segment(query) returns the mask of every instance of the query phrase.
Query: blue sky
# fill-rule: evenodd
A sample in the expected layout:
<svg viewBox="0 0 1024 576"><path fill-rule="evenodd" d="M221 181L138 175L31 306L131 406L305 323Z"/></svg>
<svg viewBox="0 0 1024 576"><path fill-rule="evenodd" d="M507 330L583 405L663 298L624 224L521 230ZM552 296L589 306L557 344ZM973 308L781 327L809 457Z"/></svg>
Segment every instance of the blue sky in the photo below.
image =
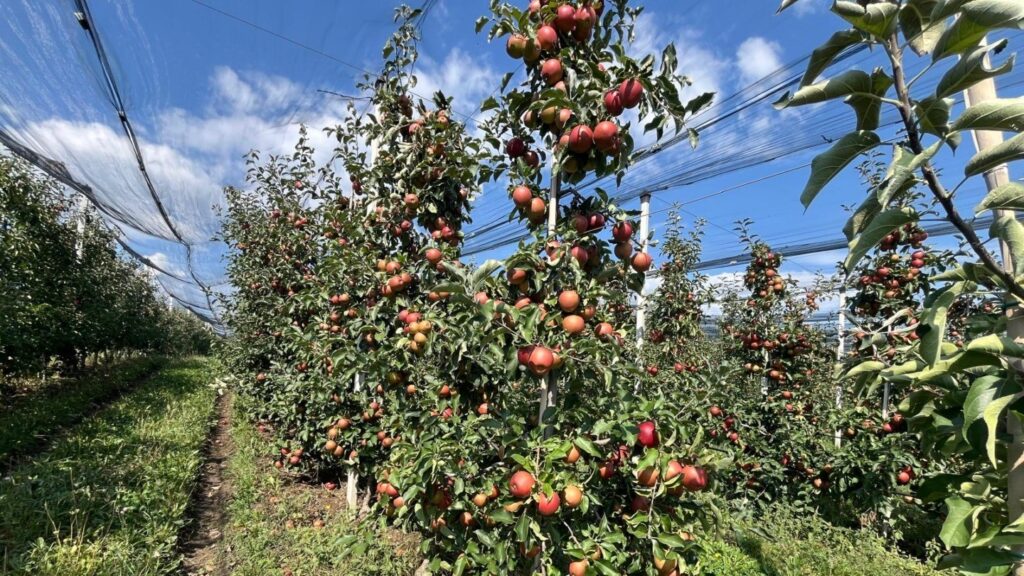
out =
<svg viewBox="0 0 1024 576"><path fill-rule="evenodd" d="M152 1L92 0L90 5L156 187L168 205L174 223L196 246L194 262L206 282L222 280L221 246L207 240L216 229L214 205L224 184L243 184L242 154L253 147L271 153L289 151L301 122L315 131L335 123L344 112L343 102L318 90L352 93L361 71L377 69L381 47L393 28L391 13L397 2L318 0L198 0ZM122 207L132 226L121 226L134 247L183 278L184 252L166 240L170 231L157 219L106 93L87 39L72 17L73 1L44 3L22 0L0 4L0 73L15 80L0 86L0 126L30 147L67 164L73 176L91 186L108 204ZM697 91L716 91L722 99L809 53L844 24L828 12L826 0L804 0L777 17L775 0L650 0L638 27L636 51L643 52L675 41L682 71L692 78ZM670 203L683 202L685 219L707 219L705 257L718 258L741 250L732 225L739 217L754 219L753 231L776 246L837 237L846 217L840 206L858 203L864 194L853 169L840 177L806 213L797 201L808 171L799 168L824 148L818 147L756 166L658 192L652 205L655 237L662 231ZM478 103L493 93L502 74L517 64L505 56L502 43L489 45L484 34L474 34L474 21L487 10L485 0L438 0L422 27L419 95L440 89L456 97L456 109L465 117L476 117ZM851 110L833 102L822 109L780 113L765 104L744 111L724 130L707 132L697 153L679 145L637 169L626 185L641 186L654 175L705 159L741 159L757 147L790 140L797 133L825 136L827 116L853 127ZM817 270L830 270L841 252L795 258L785 270L805 279ZM476 209L478 224L508 212L503 190L487 190ZM945 152L938 161L949 174L957 174L973 150L968 140L955 156ZM982 195L981 182L965 185L961 204L967 208ZM1021 73L1007 75L1005 97L1022 95ZM477 260L506 255L513 246L476 255ZM854 60L860 68L872 66L872 55ZM172 290L189 291L185 284L166 280ZM326 139L317 136L313 143L327 147Z"/></svg>

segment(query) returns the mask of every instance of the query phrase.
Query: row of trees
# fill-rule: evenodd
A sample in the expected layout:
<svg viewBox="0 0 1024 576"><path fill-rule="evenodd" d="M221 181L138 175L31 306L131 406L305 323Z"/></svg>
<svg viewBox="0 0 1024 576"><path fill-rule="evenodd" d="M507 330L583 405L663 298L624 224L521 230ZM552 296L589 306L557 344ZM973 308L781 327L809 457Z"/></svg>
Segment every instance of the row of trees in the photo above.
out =
<svg viewBox="0 0 1024 576"><path fill-rule="evenodd" d="M855 344L837 369L833 349L808 321L819 299L780 274L783 256L748 234L751 259L740 289L725 301L720 341L704 336L699 323L712 291L691 268L699 258L701 236L673 227L663 247L662 288L651 298L647 343L636 347L629 302L653 264L631 218L600 188L587 195L571 186L589 176L624 175L634 156L630 109L659 137L710 102L707 95L681 103L674 48L638 61L624 48L639 8L619 2L531 2L524 10L496 0L477 26L506 41L508 55L526 65L526 80L484 103L483 140L469 137L442 93L423 103L414 93L415 10L400 9L401 27L385 48L383 73L364 83L376 113L351 115L332 132L339 142L330 163L318 166L304 136L293 155L250 159L251 190L230 190L225 236L234 249L228 272L239 291L229 316L235 335L224 356L254 417L268 423L280 442L276 466L312 473L332 483L345 470L372 480L376 508L405 528L421 531L433 573L699 574L702 535L713 530L723 506L740 515L775 502L846 525L872 527L923 557L942 547L944 564L993 575L1011 569L1017 532L1008 519L1003 425L994 418L1020 398L1003 356L1020 349L998 335L1001 317L992 291L974 291L978 284L1006 288L1006 275L927 248L919 219L943 211L947 197L932 198L934 172L916 142L899 149L894 167L868 173L869 199L850 218L851 256L845 264ZM779 106L807 104L844 95L857 112L860 128L816 163L805 203L843 166L881 141L873 132L890 76L852 71L840 82L812 84L834 56L855 43L882 44L898 70L901 32L915 47L920 35L945 38L968 56L988 28L1005 26L1012 3L978 0L952 3L837 2L835 10L852 25L815 54L802 89ZM531 232L510 257L473 268L459 262L463 228L480 187L495 180L507 182L516 220ZM950 140L949 113L913 120L926 104L942 111L946 98L909 104L899 95L909 135L919 126ZM987 114L970 116L960 128L1012 129L1017 121L1004 102ZM1016 206L1020 190L1011 186L986 206ZM961 67L949 72L961 88L985 75Z"/></svg>
<svg viewBox="0 0 1024 576"><path fill-rule="evenodd" d="M44 371L56 360L63 369L77 370L89 354L113 351L203 352L209 350L213 334L189 314L170 308L161 301L151 279L136 262L119 254L112 233L102 225L94 210L83 212L73 205L73 198L58 183L41 175L23 161L10 156L0 156L0 294L0 375Z"/></svg>

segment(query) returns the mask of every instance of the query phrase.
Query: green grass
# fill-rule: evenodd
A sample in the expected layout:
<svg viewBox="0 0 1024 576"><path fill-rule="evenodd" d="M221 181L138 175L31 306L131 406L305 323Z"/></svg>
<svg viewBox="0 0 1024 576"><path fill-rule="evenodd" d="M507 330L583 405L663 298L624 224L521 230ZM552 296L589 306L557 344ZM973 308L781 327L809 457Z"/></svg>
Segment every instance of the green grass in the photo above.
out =
<svg viewBox="0 0 1024 576"><path fill-rule="evenodd" d="M245 419L240 410L236 410L232 421L232 437L236 449L229 461L227 480L233 494L221 549L222 560L233 576L263 576L269 574L371 576L410 576L422 560L417 552L418 537L404 534L385 527L374 517L358 522L344 507L344 488L329 492L321 487L295 483L272 467L267 456L268 444ZM314 527L313 522L318 519L324 522L322 529Z"/></svg>
<svg viewBox="0 0 1024 576"><path fill-rule="evenodd" d="M93 404L107 399L128 388L166 362L161 358L143 357L97 368L78 379L63 380L42 386L0 409L0 464L13 456L27 452L39 445L42 439L52 434L61 427L66 426L88 411Z"/></svg>
<svg viewBox="0 0 1024 576"><path fill-rule="evenodd" d="M213 362L201 359L175 360L136 389L54 440L51 448L14 469L0 483L0 540L4 573L43 575L135 575L168 574L177 570L181 560L174 549L201 458L201 447L212 421L215 393L209 385Z"/></svg>
<svg viewBox="0 0 1024 576"><path fill-rule="evenodd" d="M895 574L911 576L937 576L947 574L899 553L878 536L866 530L854 530L835 527L809 513L806 517L795 517L792 512L780 508L766 513L753 522L740 522L726 540L712 540L705 544L706 554L702 561L706 574L720 576L874 576L882 574Z"/></svg>

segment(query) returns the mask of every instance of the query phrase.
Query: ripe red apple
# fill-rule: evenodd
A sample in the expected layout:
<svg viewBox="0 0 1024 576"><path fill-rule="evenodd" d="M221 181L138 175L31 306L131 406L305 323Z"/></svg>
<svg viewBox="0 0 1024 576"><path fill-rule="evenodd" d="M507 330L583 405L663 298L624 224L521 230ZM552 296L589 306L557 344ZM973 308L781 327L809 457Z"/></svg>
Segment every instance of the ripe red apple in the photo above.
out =
<svg viewBox="0 0 1024 576"><path fill-rule="evenodd" d="M689 491L701 491L707 486L707 474L704 469L696 466L687 465L682 468L682 485Z"/></svg>
<svg viewBox="0 0 1024 576"><path fill-rule="evenodd" d="M523 208L530 204L533 198L532 190L529 187L520 185L515 187L512 194L512 198L517 207Z"/></svg>
<svg viewBox="0 0 1024 576"><path fill-rule="evenodd" d="M542 376L548 373L554 364L554 356L550 349L540 346L536 346L530 354L528 362L528 366L532 373L538 376Z"/></svg>
<svg viewBox="0 0 1024 576"><path fill-rule="evenodd" d="M506 144L505 151L508 156L513 159L518 158L524 155L527 149L525 142L521 138L513 137Z"/></svg>
<svg viewBox="0 0 1024 576"><path fill-rule="evenodd" d="M563 318L562 325L565 331L572 335L576 335L582 333L585 329L585 322L582 317L575 315L570 315Z"/></svg>
<svg viewBox="0 0 1024 576"><path fill-rule="evenodd" d="M716 418L721 417L722 413L723 413L721 408L717 406L712 406L709 410L709 412L711 416Z"/></svg>
<svg viewBox="0 0 1024 576"><path fill-rule="evenodd" d="M536 34L536 41L541 50L549 52L557 50L558 42L558 35L556 30L554 27L545 24L539 27Z"/></svg>
<svg viewBox="0 0 1024 576"><path fill-rule="evenodd" d="M637 472L637 481L641 486L649 488L654 487L659 479L660 473L659 469L655 466L651 466L642 469Z"/></svg>
<svg viewBox="0 0 1024 576"><path fill-rule="evenodd" d="M639 103L643 94L643 87L639 80L635 79L628 79L621 84L618 89L622 104L626 108L635 108Z"/></svg>
<svg viewBox="0 0 1024 576"><path fill-rule="evenodd" d="M595 334L600 338L605 339L615 334L614 328L610 323L606 322L601 322L596 326L595 330Z"/></svg>
<svg viewBox="0 0 1024 576"><path fill-rule="evenodd" d="M638 442L645 447L650 448L658 446L659 440L655 423L649 420L640 423L638 426Z"/></svg>
<svg viewBox="0 0 1024 576"><path fill-rule="evenodd" d="M553 86L562 80L564 73L561 61L556 58L552 58L545 61L542 65L541 70L541 74L549 86ZM525 148L523 152L525 154Z"/></svg>
<svg viewBox="0 0 1024 576"><path fill-rule="evenodd" d="M585 267L589 259L589 252L584 248L580 246L576 245L570 249L570 255L576 259L581 267Z"/></svg>
<svg viewBox="0 0 1024 576"><path fill-rule="evenodd" d="M568 146L571 151L578 154L584 154L590 151L594 143L594 134L590 127L583 125L578 125L571 130L569 136L569 142Z"/></svg>
<svg viewBox="0 0 1024 576"><path fill-rule="evenodd" d="M650 255L645 252L639 252L633 256L631 263L633 269L638 272L646 272L651 268L653 261Z"/></svg>
<svg viewBox="0 0 1024 576"><path fill-rule="evenodd" d="M607 113L613 117L621 115L624 110L624 107L619 93L617 90L613 90L606 93L604 97L604 105Z"/></svg>
<svg viewBox="0 0 1024 576"><path fill-rule="evenodd" d="M536 481L532 474L523 470L521 470L514 473L510 479L509 483L510 489L510 493L515 497L520 499L529 497L532 492L535 485Z"/></svg>
<svg viewBox="0 0 1024 576"><path fill-rule="evenodd" d="M614 251L615 255L622 260L626 260L632 257L633 250L633 246L629 241L616 244Z"/></svg>
<svg viewBox="0 0 1024 576"><path fill-rule="evenodd" d="M558 299L558 303L563 312L569 313L575 311L578 307L580 303L580 298L578 293L573 290L565 290L560 293Z"/></svg>
<svg viewBox="0 0 1024 576"><path fill-rule="evenodd" d="M580 560L576 560L569 563L568 570L570 576L585 576L589 567L589 561L585 558Z"/></svg>
<svg viewBox="0 0 1024 576"><path fill-rule="evenodd" d="M519 59L523 57L526 51L528 40L525 36L517 33L510 36L507 42L506 47L507 54L514 59Z"/></svg>
<svg viewBox="0 0 1024 576"><path fill-rule="evenodd" d="M543 516L550 516L556 514L560 506L560 498L557 492L553 492L550 497L541 492L537 496L537 511Z"/></svg>
<svg viewBox="0 0 1024 576"><path fill-rule="evenodd" d="M594 130L593 136L595 146L601 151L606 153L610 151L615 147L618 136L619 129L617 124L607 120L598 123Z"/></svg>
<svg viewBox="0 0 1024 576"><path fill-rule="evenodd" d="M435 248L429 248L425 253L425 257L428 262L433 265L437 264L441 261L443 257L443 253L439 250Z"/></svg>
<svg viewBox="0 0 1024 576"><path fill-rule="evenodd" d="M555 27L560 31L567 34L571 32L575 26L575 19L576 11L571 4L563 4L557 8L554 23Z"/></svg>
<svg viewBox="0 0 1024 576"><path fill-rule="evenodd" d="M567 485L563 491L565 504L568 508L573 509L577 507L581 503L583 495L581 489L574 485Z"/></svg>
<svg viewBox="0 0 1024 576"><path fill-rule="evenodd" d="M589 223L590 221L587 215L583 214L576 214L573 219L574 228L576 229L577 233L582 234L586 233L589 229Z"/></svg>

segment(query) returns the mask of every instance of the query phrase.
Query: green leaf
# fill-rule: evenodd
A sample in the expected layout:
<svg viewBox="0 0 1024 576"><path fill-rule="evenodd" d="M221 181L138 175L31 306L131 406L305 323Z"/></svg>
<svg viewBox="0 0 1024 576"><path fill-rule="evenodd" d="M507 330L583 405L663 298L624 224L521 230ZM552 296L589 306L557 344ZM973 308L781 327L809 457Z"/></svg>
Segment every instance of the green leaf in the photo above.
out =
<svg viewBox="0 0 1024 576"><path fill-rule="evenodd" d="M948 512L940 533L940 539L950 548L967 546L970 542L970 530L967 524L973 508L970 503L958 496L951 496L945 500Z"/></svg>
<svg viewBox="0 0 1024 576"><path fill-rule="evenodd" d="M975 104L966 110L953 124L953 130L992 130L1016 132L1024 132L1024 97L1011 99L997 99Z"/></svg>
<svg viewBox="0 0 1024 576"><path fill-rule="evenodd" d="M777 13L780 13L798 2L800 0L782 0L781 4L777 10Z"/></svg>
<svg viewBox="0 0 1024 576"><path fill-rule="evenodd" d="M910 47L919 57L931 52L946 29L946 23L944 19L933 21L932 15L940 0L907 0L899 14L899 22L903 33Z"/></svg>
<svg viewBox="0 0 1024 576"><path fill-rule="evenodd" d="M983 421L985 425L986 437L985 444L986 452L992 465L996 465L995 446L1000 415L1011 403L1023 395L1019 392L1012 394L1002 394L1006 383L1004 379L989 377L977 379L971 386L963 405L964 419L961 434L964 439L969 441L968 431L975 422Z"/></svg>
<svg viewBox="0 0 1024 576"><path fill-rule="evenodd" d="M1016 343L1010 338L1002 336L998 334L990 334L971 341L966 347L966 350L977 350L1001 356L1007 356L1020 358L1024 358L1024 346Z"/></svg>
<svg viewBox="0 0 1024 576"><path fill-rule="evenodd" d="M871 74L871 95L855 94L848 97L845 102L855 109L857 117L857 130L874 130L879 127L882 99L894 82L881 68L876 68Z"/></svg>
<svg viewBox="0 0 1024 576"><path fill-rule="evenodd" d="M773 105L778 109L822 102L833 99L857 94L869 97L874 97L873 88L874 84L870 75L862 70L849 70L836 76L817 83L799 88L794 94L786 94Z"/></svg>
<svg viewBox="0 0 1024 576"><path fill-rule="evenodd" d="M687 541L683 540L678 534L668 533L661 534L656 537L657 541L668 548L675 548L682 549L687 547Z"/></svg>
<svg viewBox="0 0 1024 576"><path fill-rule="evenodd" d="M1009 182L989 192L986 196L975 208L975 215L987 210L1024 210L1024 185L1016 182Z"/></svg>
<svg viewBox="0 0 1024 576"><path fill-rule="evenodd" d="M831 10L860 30L880 38L888 37L895 29L899 9L897 4L888 2L874 3L863 6L857 2L848 0L836 0Z"/></svg>
<svg viewBox="0 0 1024 576"><path fill-rule="evenodd" d="M1024 159L1024 133L1018 135L989 149L977 153L969 160L965 169L965 175L969 177L979 175L1008 162Z"/></svg>
<svg viewBox="0 0 1024 576"><path fill-rule="evenodd" d="M1002 28L1014 28L1021 29L1024 25L1024 5L1016 0L975 0L968 2L956 2L952 8L944 11L952 15L958 7L960 12L959 16L940 38L933 54L933 59L937 60L955 54L960 54L978 44L990 30Z"/></svg>
<svg viewBox="0 0 1024 576"><path fill-rule="evenodd" d="M849 133L840 139L828 150L814 158L811 167L811 175L801 195L801 201L806 209L822 189L840 172L858 156L880 144L880 138L873 132L862 132Z"/></svg>
<svg viewBox="0 0 1024 576"><path fill-rule="evenodd" d="M933 158L941 148L942 143L940 139L919 154L913 155L908 151L899 146L895 147L894 159L883 185L878 188L877 193L879 204L884 209L893 197L911 183L916 173L922 166Z"/></svg>
<svg viewBox="0 0 1024 576"><path fill-rule="evenodd" d="M853 270L859 260L869 251L880 242L882 238L894 230L917 219L917 213L909 207L891 209L881 213L870 221L866 226L863 232L849 242L850 253L844 262L845 269L849 271Z"/></svg>
<svg viewBox="0 0 1024 576"><path fill-rule="evenodd" d="M486 16L481 16L476 20L475 25L475 33L479 33L483 28L490 20L490 18Z"/></svg>
<svg viewBox="0 0 1024 576"><path fill-rule="evenodd" d="M940 347L945 333L948 309L956 299L969 285L965 282L956 282L938 290L934 298L924 311L921 320L922 331L919 352L924 360L931 366L935 366L939 358Z"/></svg>
<svg viewBox="0 0 1024 576"><path fill-rule="evenodd" d="M1019 275L1024 268L1024 225L1011 213L1005 212L1001 212L996 218L990 227L990 236L999 238L1005 242L1008 246L1012 255L1015 275Z"/></svg>
<svg viewBox="0 0 1024 576"><path fill-rule="evenodd" d="M880 212L882 208L878 201L877 194L869 194L848 220L844 226L843 231L848 242L861 232L868 223Z"/></svg>
<svg viewBox="0 0 1024 576"><path fill-rule="evenodd" d="M958 60L941 78L936 88L936 98L943 98L952 96L984 80L1008 73L1012 70L1015 60L1015 55L1009 56L1004 63L996 68L992 68L988 56L990 52L1000 52L1009 42L1005 38L995 43L978 47Z"/></svg>
<svg viewBox="0 0 1024 576"><path fill-rule="evenodd" d="M871 360L869 361L864 361L850 369L844 376L844 378L849 378L860 374L879 371L885 369L886 364L880 361Z"/></svg>
<svg viewBox="0 0 1024 576"><path fill-rule="evenodd" d="M573 442L576 447L590 455L598 458L602 457L602 453L595 443L588 438L583 436L581 436L576 438Z"/></svg>
<svg viewBox="0 0 1024 576"><path fill-rule="evenodd" d="M946 138L953 151L957 148L960 142L960 138L958 134L949 135L951 110L956 101L952 98L941 98L929 97L914 103L915 112L919 119L921 130L926 133Z"/></svg>
<svg viewBox="0 0 1024 576"><path fill-rule="evenodd" d="M836 57L846 49L862 41L863 35L859 31L852 29L837 32L824 44L813 51L810 57L806 71L800 83L801 87L810 85L828 68Z"/></svg>

